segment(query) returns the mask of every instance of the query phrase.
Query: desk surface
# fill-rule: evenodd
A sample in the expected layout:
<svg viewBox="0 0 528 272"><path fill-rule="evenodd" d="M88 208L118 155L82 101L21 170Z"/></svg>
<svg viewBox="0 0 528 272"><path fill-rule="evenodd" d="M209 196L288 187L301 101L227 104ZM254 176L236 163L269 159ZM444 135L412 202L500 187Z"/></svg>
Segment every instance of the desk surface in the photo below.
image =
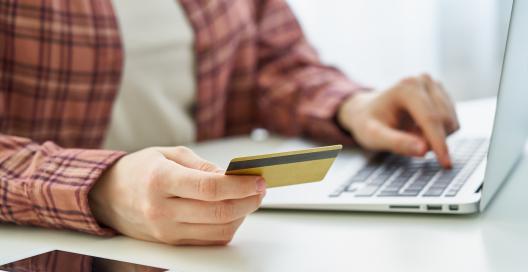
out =
<svg viewBox="0 0 528 272"><path fill-rule="evenodd" d="M0 264L53 249L58 249L150 265L170 267L179 271L351 271L525 271L528 267L528 259L525 255L528 250L528 182L528 161L525 157L486 212L479 215L462 216L343 212L260 211L249 216L241 227L232 243L226 247L176 247L134 240L126 237L101 238L78 233L8 225L0 225ZM196 147L199 154L218 162L228 153L248 152L249 138L227 140ZM274 138L259 142L251 142L251 152L266 151L281 144L282 140ZM464 105L460 111L470 111L475 116L480 116L482 109L481 102ZM489 106L493 101L483 101Z"/></svg>

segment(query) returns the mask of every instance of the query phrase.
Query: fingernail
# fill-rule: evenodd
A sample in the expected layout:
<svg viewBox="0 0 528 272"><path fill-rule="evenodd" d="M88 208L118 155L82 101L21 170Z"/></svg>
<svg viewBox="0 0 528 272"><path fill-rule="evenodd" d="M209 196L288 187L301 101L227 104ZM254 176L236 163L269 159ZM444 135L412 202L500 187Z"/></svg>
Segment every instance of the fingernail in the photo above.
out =
<svg viewBox="0 0 528 272"><path fill-rule="evenodd" d="M260 193L260 195L259 195L262 200L265 196L266 194L266 191L262 191L264 192Z"/></svg>
<svg viewBox="0 0 528 272"><path fill-rule="evenodd" d="M258 193L260 193L265 192L266 188L266 186L264 178L261 177L257 179L256 185L256 189Z"/></svg>

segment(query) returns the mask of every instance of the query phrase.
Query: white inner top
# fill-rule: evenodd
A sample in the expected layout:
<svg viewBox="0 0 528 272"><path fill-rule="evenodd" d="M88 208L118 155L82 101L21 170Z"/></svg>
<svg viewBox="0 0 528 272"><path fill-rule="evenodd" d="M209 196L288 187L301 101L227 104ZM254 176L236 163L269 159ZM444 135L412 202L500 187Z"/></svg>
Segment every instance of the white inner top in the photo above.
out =
<svg viewBox="0 0 528 272"><path fill-rule="evenodd" d="M195 98L194 51L193 52L194 33L180 4L175 0L158 0L154 1L132 0L112 0L115 8L120 26L125 56L125 62L122 80L113 109L111 123L104 144L104 148L134 151L151 146L170 146L187 144L194 141L196 130L191 111Z"/></svg>

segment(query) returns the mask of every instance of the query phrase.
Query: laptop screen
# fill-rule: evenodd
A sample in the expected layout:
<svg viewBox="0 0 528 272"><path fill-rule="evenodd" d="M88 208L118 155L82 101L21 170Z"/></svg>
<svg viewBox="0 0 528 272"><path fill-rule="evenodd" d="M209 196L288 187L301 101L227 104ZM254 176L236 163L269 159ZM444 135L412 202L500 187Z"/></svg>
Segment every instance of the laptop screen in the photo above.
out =
<svg viewBox="0 0 528 272"><path fill-rule="evenodd" d="M493 130L488 153L488 159L480 207L482 211L490 201L503 182L507 177L523 153L526 139L528 135L528 94L527 90L528 86L528 43L528 1L513 1L505 52L503 62Z"/></svg>

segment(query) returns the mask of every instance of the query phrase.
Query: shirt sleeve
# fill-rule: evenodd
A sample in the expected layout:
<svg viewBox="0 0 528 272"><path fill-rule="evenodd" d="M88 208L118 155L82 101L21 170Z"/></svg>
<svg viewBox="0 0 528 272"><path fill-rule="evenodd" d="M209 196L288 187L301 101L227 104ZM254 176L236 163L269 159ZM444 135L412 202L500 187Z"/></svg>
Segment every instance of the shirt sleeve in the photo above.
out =
<svg viewBox="0 0 528 272"><path fill-rule="evenodd" d="M307 41L297 20L284 0L259 0L257 5L258 43L258 58L259 62L257 80L259 95L257 101L260 113L259 120L264 127L272 131L292 136L304 135L328 142L348 144L353 144L352 136L339 127L336 118L336 114L343 101L351 95L368 88L349 79L342 73L333 67L322 64L317 54Z"/></svg>
<svg viewBox="0 0 528 272"><path fill-rule="evenodd" d="M62 148L51 142L39 144L25 138L0 134L0 221L18 224L31 225L63 229L71 229L98 235L110 235L115 233L110 229L99 226L91 212L88 200L88 193L100 175L119 158L125 154L123 152L103 150L73 149Z"/></svg>

